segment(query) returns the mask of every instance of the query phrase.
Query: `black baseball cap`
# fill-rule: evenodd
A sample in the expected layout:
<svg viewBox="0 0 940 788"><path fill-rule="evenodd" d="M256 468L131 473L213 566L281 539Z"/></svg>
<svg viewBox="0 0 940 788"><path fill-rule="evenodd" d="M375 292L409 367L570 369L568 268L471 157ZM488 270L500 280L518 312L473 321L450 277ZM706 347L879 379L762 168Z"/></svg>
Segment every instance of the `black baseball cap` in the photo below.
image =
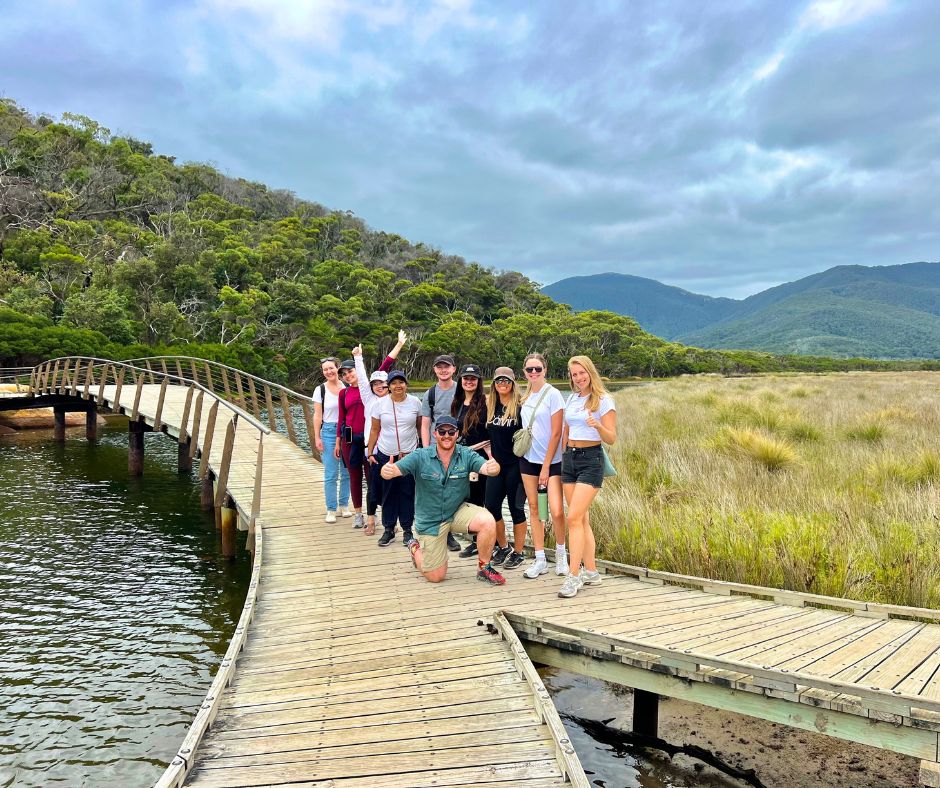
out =
<svg viewBox="0 0 940 788"><path fill-rule="evenodd" d="M445 415L438 419L435 424L435 430L436 430L443 426L448 426L457 428L459 431L460 425L457 419L451 416L447 416Z"/></svg>
<svg viewBox="0 0 940 788"><path fill-rule="evenodd" d="M355 363L353 359L346 359L340 364L338 369L355 369Z"/></svg>
<svg viewBox="0 0 940 788"><path fill-rule="evenodd" d="M451 366L456 366L456 364L453 356L448 354L443 354L436 357L433 365L435 366L439 364L447 364Z"/></svg>
<svg viewBox="0 0 940 788"><path fill-rule="evenodd" d="M402 380L407 383L407 378L405 374L402 370L396 369L389 372L387 379L387 383L390 384L395 380Z"/></svg>
<svg viewBox="0 0 940 788"><path fill-rule="evenodd" d="M482 380L482 374L479 366L474 364L465 364L460 371L460 377L475 377L480 380Z"/></svg>

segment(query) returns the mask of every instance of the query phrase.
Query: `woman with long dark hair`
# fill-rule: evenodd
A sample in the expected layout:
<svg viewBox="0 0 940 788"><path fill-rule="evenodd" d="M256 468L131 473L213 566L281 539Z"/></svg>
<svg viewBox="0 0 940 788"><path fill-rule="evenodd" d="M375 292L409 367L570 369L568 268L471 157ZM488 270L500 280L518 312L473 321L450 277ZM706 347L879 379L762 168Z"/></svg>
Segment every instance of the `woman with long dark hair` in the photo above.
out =
<svg viewBox="0 0 940 788"><path fill-rule="evenodd" d="M484 459L488 459L485 449L488 442L488 436L486 428L486 398L483 390L480 366L473 364L465 364L460 371L459 381L451 407L451 415L457 419L460 428L462 444L475 449ZM482 508L485 502L485 478L478 478L470 482L470 491L467 501ZM459 553L459 557L471 557L477 554L476 538L471 534L471 542Z"/></svg>
<svg viewBox="0 0 940 788"><path fill-rule="evenodd" d="M525 560L522 551L525 540L527 525L523 502L524 495L518 458L513 454L513 439L520 426L520 394L516 385L514 370L508 367L497 367L487 398L486 428L490 442L490 456L500 464L500 474L486 478L485 506L495 519L497 546L490 561L494 565L503 564L507 570L516 568ZM507 503L513 527L513 546L509 546L503 514L503 501Z"/></svg>

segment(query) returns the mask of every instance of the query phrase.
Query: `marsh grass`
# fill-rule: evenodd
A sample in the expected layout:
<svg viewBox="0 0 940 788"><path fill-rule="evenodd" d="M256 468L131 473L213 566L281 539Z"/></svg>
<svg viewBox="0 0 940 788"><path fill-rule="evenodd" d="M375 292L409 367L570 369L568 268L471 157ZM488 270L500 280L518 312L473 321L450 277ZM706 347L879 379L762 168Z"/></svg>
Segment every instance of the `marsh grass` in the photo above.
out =
<svg viewBox="0 0 940 788"><path fill-rule="evenodd" d="M774 376L744 381L707 376L683 378L617 392L620 439L611 452L620 474L607 482L591 514L601 555L612 559L669 571L829 595L927 607L940 607L940 563L935 559L940 527L940 375L928 372Z"/></svg>

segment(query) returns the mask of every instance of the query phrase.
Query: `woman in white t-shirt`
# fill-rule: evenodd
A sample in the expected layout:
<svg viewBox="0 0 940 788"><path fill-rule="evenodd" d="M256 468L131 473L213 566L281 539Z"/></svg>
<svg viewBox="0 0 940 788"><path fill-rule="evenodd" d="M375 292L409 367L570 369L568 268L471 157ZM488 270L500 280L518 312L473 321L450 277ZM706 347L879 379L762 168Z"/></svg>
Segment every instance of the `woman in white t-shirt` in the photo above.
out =
<svg viewBox="0 0 940 788"><path fill-rule="evenodd" d="M325 382L316 388L313 396L314 406L314 438L316 447L320 454L324 469L324 482L326 505L326 522L335 524L338 504L343 507L342 517L352 517L353 513L348 507L350 494L349 477L336 446L338 414L338 396L345 386L340 380L338 374L339 359L332 357L321 360L321 369Z"/></svg>
<svg viewBox="0 0 940 788"><path fill-rule="evenodd" d="M603 385L595 366L589 357L579 355L571 358L568 363L572 392L565 403L564 418L562 473L561 478L568 510L567 521L569 533L568 547L571 570L559 591L559 597L573 598L584 585L595 585L601 583L601 576L596 567L595 542L589 519L589 509L603 482L605 466L603 444L613 444L617 436L615 403Z"/></svg>
<svg viewBox="0 0 940 788"><path fill-rule="evenodd" d="M539 519L538 494L540 487L546 487L556 543L556 574L563 575L568 571L565 541L565 519L561 479L561 444L564 402L562 394L546 380L547 362L540 353L531 353L525 358L524 369L528 386L520 408L522 428L532 425L532 442L529 450L520 460L520 471L529 507L530 526L535 552L535 561L523 572L524 578L533 579L549 571L544 549L544 523Z"/></svg>
<svg viewBox="0 0 940 788"><path fill-rule="evenodd" d="M367 461L378 470L389 461L397 461L417 448L421 419L421 400L407 393L407 378L401 370L391 370L387 377L389 396L376 400L371 417L371 427L368 442ZM406 474L392 479L382 479L382 489L381 498L383 533L378 542L379 546L387 546L394 540L396 523L400 523L403 531L403 541L406 545L413 538L415 484L413 475Z"/></svg>

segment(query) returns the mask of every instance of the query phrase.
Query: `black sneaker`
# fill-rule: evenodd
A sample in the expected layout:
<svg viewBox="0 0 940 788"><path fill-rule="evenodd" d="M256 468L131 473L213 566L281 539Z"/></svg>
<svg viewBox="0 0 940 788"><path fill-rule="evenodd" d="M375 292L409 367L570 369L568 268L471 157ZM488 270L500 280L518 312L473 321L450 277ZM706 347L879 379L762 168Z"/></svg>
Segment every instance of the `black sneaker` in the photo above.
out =
<svg viewBox="0 0 940 788"><path fill-rule="evenodd" d="M382 535L377 541L378 546L383 547L387 546L393 541L395 536L394 531L385 530Z"/></svg>
<svg viewBox="0 0 940 788"><path fill-rule="evenodd" d="M449 551L456 552L461 550L460 544L452 534L448 532L447 541L447 547Z"/></svg>
<svg viewBox="0 0 940 788"><path fill-rule="evenodd" d="M495 566L501 565L513 552L513 548L508 545L504 548L497 546L494 549L490 563Z"/></svg>
<svg viewBox="0 0 940 788"><path fill-rule="evenodd" d="M464 558L472 557L478 555L478 550L476 542L472 541L459 553L459 557Z"/></svg>
<svg viewBox="0 0 940 788"><path fill-rule="evenodd" d="M503 565L503 569L514 569L521 565L524 562L525 558L522 553L512 552L505 561Z"/></svg>
<svg viewBox="0 0 940 788"><path fill-rule="evenodd" d="M410 542L414 539L413 532L410 530L405 530L403 533L403 537L402 541L405 546L408 546Z"/></svg>

